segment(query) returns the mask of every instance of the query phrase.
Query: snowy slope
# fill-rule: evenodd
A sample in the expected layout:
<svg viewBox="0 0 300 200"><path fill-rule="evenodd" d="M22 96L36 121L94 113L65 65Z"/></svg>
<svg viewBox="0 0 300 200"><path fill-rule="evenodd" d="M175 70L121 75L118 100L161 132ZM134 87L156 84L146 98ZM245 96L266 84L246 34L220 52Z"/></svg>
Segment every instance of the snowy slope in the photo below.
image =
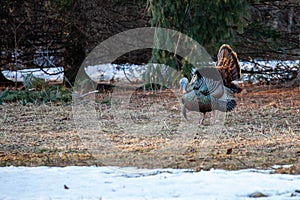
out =
<svg viewBox="0 0 300 200"><path fill-rule="evenodd" d="M300 199L300 194L296 192L300 187L300 176L275 174L270 174L270 171L261 171L252 169L235 171L215 170L197 172L193 172L188 170L162 169L151 170L130 168L104 167L67 167L63 168L53 167L38 167L34 168L22 167L2 167L0 170L0 199L82 199L122 200L123 199L129 200L178 199L194 200L203 199L207 200L212 199L226 199L230 200L239 199L253 199L248 196L256 192L261 192L269 197L258 199Z"/></svg>

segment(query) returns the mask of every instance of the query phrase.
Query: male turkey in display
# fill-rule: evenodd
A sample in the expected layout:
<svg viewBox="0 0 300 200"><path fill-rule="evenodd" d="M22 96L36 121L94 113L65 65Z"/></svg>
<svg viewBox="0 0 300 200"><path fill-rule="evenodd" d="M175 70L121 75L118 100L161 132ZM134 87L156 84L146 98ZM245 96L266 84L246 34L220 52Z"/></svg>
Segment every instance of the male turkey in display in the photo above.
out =
<svg viewBox="0 0 300 200"><path fill-rule="evenodd" d="M186 114L186 110L202 112L203 116L199 123L203 125L207 112L213 111L213 123L215 123L215 110L224 111L222 112L232 111L236 106L236 102L234 98L234 93L238 93L243 90L236 84L232 82L235 80L240 79L241 75L241 69L238 61L237 54L233 51L229 45L225 44L220 47L218 54L218 59L216 67L204 68L197 69L194 74L191 81L186 87L186 94L182 95L183 113L184 117L187 118Z"/></svg>

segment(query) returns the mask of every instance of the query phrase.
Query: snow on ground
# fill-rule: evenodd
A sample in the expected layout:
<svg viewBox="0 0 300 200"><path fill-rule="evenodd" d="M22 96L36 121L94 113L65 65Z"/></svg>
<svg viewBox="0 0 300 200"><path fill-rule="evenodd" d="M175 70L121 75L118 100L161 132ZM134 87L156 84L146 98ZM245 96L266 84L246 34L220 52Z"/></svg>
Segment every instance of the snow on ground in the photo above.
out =
<svg viewBox="0 0 300 200"><path fill-rule="evenodd" d="M18 80L16 81L22 82L26 76L31 74L35 77L45 79L45 81L63 81L64 73L63 74L64 70L63 67L54 67L52 68L43 68L44 71L41 70L36 68L35 70L34 68L28 69L24 69L16 71L10 70L3 70L2 72L5 77L10 80L14 81Z"/></svg>
<svg viewBox="0 0 300 200"><path fill-rule="evenodd" d="M300 188L300 175L292 175L270 174L270 170L257 170L251 169L235 171L215 170L197 172L193 172L189 170L165 169L156 169L150 170L146 169L107 167L31 167L0 167L0 199L6 200L17 199L76 199L129 200L178 199L194 200L203 199L207 200L212 199L226 199L230 200L239 199L254 199L248 196L256 192L260 192L268 196L258 199L300 199L300 193L296 193Z"/></svg>
<svg viewBox="0 0 300 200"><path fill-rule="evenodd" d="M145 70L146 67L142 65L126 65L106 64L101 64L103 65L98 65L85 67L85 70L91 79L97 82L100 81L107 81L112 79L113 78L116 80L120 80L128 78L129 80L133 82L140 81L142 76L142 74Z"/></svg>
<svg viewBox="0 0 300 200"><path fill-rule="evenodd" d="M150 66L146 65L137 65L129 64L125 65L107 64L100 64L102 65L89 66L85 67L85 70L92 80L97 81L108 81L113 78L116 80L124 80L128 79L133 82L141 81L143 72ZM14 81L16 80L21 82L26 75L31 74L36 77L45 79L45 81L62 81L64 76L64 71L63 67L55 67L51 68L43 68L46 73L39 69L25 69L16 71L6 70L2 71L5 77L9 79ZM286 60L288 61L272 60L268 61L258 60L254 60L254 62L247 62L240 61L241 67L246 70L250 70L254 67L254 63L258 64L260 66L270 67L270 68L274 69L277 64L280 63L291 68L299 66L300 60L292 61ZM163 71L169 67L162 64L163 65L158 65L162 68L164 68ZM254 71L258 71L258 69L254 68ZM159 64L154 64L152 65L156 66ZM56 75L49 75L54 74Z"/></svg>
<svg viewBox="0 0 300 200"><path fill-rule="evenodd" d="M273 69L273 71L276 67L277 66L281 66L279 67L285 66L288 68L292 68L296 67L300 65L300 60L271 60L267 61L263 60L254 60L250 62L248 61L241 61L239 62L242 68L249 71L253 69L254 71L258 71L259 70L255 68L255 64L256 65ZM253 68L254 66L254 70Z"/></svg>

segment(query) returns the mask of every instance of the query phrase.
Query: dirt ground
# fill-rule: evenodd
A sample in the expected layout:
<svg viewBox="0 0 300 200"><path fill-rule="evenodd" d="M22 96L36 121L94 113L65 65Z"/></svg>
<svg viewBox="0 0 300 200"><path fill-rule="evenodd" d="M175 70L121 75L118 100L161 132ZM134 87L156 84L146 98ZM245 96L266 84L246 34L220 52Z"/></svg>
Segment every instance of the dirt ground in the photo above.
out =
<svg viewBox="0 0 300 200"><path fill-rule="evenodd" d="M0 166L38 166L42 165L53 166L82 165L108 165L131 166L151 168L191 168L197 170L215 168L232 169L255 168L269 168L275 165L290 165L290 167L276 169L281 173L300 173L300 87L260 86L244 86L244 91L236 97L238 105L235 110L226 114L224 124L212 126L208 120L205 125L199 125L195 117L187 121L182 118L179 99L168 91L157 93L147 93L137 92L132 95L126 109L116 108L112 111L110 105L97 103L104 100L98 99L94 104L79 102L67 105L54 104L22 106L18 104L5 104L0 106ZM72 112L72 105L78 111L80 107L79 103L87 114L80 114ZM161 118L163 111L167 111L169 118ZM126 117L129 112L131 119L127 124ZM194 113L196 117L200 119L200 113ZM95 115L98 122L92 122ZM95 112L89 110L88 104ZM158 129L155 124L162 125ZM83 120L82 115L88 119ZM153 103L158 106L153 108ZM188 116L192 114L188 111Z"/></svg>

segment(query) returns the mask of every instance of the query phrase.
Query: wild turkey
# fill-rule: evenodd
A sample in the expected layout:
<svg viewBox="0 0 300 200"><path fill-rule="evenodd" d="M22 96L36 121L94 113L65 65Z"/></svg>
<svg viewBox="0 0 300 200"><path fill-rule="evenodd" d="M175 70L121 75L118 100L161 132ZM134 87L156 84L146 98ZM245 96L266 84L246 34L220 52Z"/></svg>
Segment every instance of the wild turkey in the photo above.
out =
<svg viewBox="0 0 300 200"><path fill-rule="evenodd" d="M193 111L197 111L203 113L203 116L199 124L203 124L205 119L206 113L217 110L225 112L233 110L236 106L236 102L234 99L234 93L239 93L242 89L238 85L231 82L238 79L241 77L241 70L236 53L233 51L229 45L224 44L220 48L218 55L218 60L216 68L201 68L196 70L187 88L187 93L183 95L182 99L183 109L182 111L185 118L187 118L186 113L186 109ZM215 124L215 112L213 112L213 120Z"/></svg>

